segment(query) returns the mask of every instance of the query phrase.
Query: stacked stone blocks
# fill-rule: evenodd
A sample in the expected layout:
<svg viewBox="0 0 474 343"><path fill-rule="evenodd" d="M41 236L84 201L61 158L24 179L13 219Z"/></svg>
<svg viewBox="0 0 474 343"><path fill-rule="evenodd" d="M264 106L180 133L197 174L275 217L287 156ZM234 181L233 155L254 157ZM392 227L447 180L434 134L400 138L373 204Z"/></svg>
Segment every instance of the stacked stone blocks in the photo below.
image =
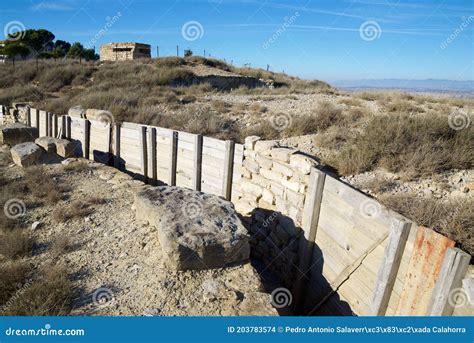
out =
<svg viewBox="0 0 474 343"><path fill-rule="evenodd" d="M236 202L236 206L240 213L249 216L247 221L252 238L251 237L252 256L262 260L269 268L290 284L298 261L297 254L301 231L302 217L311 168L318 165L317 161L301 153L295 149L280 146L274 141L264 141L256 136L246 137L244 148L244 158L242 172L242 178L240 182L241 196Z"/></svg>

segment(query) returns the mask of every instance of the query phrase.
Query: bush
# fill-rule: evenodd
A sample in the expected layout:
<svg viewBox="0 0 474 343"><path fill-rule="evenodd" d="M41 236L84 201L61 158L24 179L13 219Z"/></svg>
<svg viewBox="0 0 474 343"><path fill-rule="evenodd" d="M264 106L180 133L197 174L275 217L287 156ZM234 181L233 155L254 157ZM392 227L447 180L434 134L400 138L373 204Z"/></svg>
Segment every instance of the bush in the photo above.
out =
<svg viewBox="0 0 474 343"><path fill-rule="evenodd" d="M28 234L21 229L16 228L11 230L5 229L0 231L0 254L9 259L13 259L26 256L30 253L33 246L33 241Z"/></svg>
<svg viewBox="0 0 474 343"><path fill-rule="evenodd" d="M470 254L474 256L474 213L472 209L474 206L474 199L465 199L461 201L452 200L447 202L442 200L430 198L422 198L411 195L386 195L379 198L385 205L406 216L420 225L432 228L444 235L458 242L461 248Z"/></svg>
<svg viewBox="0 0 474 343"><path fill-rule="evenodd" d="M0 89L0 103L5 105L10 104L14 102L31 101L41 101L44 97L43 93L37 88L31 85L15 84L13 87Z"/></svg>
<svg viewBox="0 0 474 343"><path fill-rule="evenodd" d="M474 159L472 137L474 129L470 127L463 130L456 131L450 128L447 117L439 115L435 116L420 115L412 116L404 114L394 115L382 115L374 117L363 130L350 139L341 152L330 159L329 163L334 165L342 175L355 174L371 170L377 167L382 167L392 172L402 172L406 177L411 178L454 169L464 169L471 168Z"/></svg>
<svg viewBox="0 0 474 343"><path fill-rule="evenodd" d="M64 316L70 313L72 302L73 289L71 281L68 278L66 268L55 265L44 266L41 272L38 280L33 282L26 287L20 296L13 299L12 303L6 308L5 315L14 316Z"/></svg>

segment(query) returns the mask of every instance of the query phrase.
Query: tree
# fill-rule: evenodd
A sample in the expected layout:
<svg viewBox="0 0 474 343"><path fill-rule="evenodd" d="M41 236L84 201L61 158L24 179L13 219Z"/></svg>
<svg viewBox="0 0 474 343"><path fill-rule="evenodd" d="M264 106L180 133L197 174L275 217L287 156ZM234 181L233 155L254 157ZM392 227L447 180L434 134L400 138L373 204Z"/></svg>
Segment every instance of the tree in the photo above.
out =
<svg viewBox="0 0 474 343"><path fill-rule="evenodd" d="M70 48L67 54L67 57L72 58L79 58L79 59L81 63L83 55L84 53L84 49L81 43L77 42L75 42Z"/></svg>
<svg viewBox="0 0 474 343"><path fill-rule="evenodd" d="M30 53L30 49L22 43L19 41L8 41L8 39L5 43L5 46L1 49L1 53L5 55L12 60L13 68L15 65L15 60L17 56L21 56L23 58L27 57Z"/></svg>
<svg viewBox="0 0 474 343"><path fill-rule="evenodd" d="M51 51L54 47L54 43L55 35L49 31L44 29L37 29L39 30L32 29L28 29L21 34L21 42L31 49L36 58L43 52Z"/></svg>
<svg viewBox="0 0 474 343"><path fill-rule="evenodd" d="M191 57L193 54L192 50L188 49L184 51L184 57Z"/></svg>
<svg viewBox="0 0 474 343"><path fill-rule="evenodd" d="M72 45L68 42L61 40L57 40L54 44L54 49L62 49L63 52L64 50L64 55L60 57L64 57L69 50L71 46Z"/></svg>
<svg viewBox="0 0 474 343"><path fill-rule="evenodd" d="M95 53L95 50L93 49L84 49L83 52L83 57L84 57L86 61L94 61L99 59L99 55Z"/></svg>

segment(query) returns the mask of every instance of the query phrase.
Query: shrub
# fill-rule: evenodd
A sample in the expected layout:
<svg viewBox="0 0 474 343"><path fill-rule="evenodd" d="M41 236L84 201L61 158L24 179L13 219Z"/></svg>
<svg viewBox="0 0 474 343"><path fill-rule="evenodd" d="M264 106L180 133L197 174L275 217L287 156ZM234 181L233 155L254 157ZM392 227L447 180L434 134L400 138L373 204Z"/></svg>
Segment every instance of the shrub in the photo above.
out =
<svg viewBox="0 0 474 343"><path fill-rule="evenodd" d="M157 58L155 61L156 66L161 67L177 67L182 65L186 62L185 61L183 58L177 57L160 57L162 58Z"/></svg>
<svg viewBox="0 0 474 343"><path fill-rule="evenodd" d="M21 257L26 256L30 253L33 246L33 241L26 232L20 229L16 228L11 230L5 229L0 231L0 254L7 258L13 259Z"/></svg>
<svg viewBox="0 0 474 343"><path fill-rule="evenodd" d="M42 100L44 96L42 92L37 88L31 85L16 84L11 87L0 89L0 104L10 104L14 102L29 101L38 101Z"/></svg>
<svg viewBox="0 0 474 343"><path fill-rule="evenodd" d="M30 266L25 263L21 261L16 261L8 263L9 264L4 263L0 265L0 305L5 305L14 293L23 286L26 280L28 275L31 271Z"/></svg>
<svg viewBox="0 0 474 343"><path fill-rule="evenodd" d="M412 195L386 195L379 198L385 205L406 216L420 225L426 226L434 229L459 243L460 247L472 255L474 254L474 213L472 209L474 205L474 199L469 199L445 201L432 198L423 198Z"/></svg>
<svg viewBox="0 0 474 343"><path fill-rule="evenodd" d="M342 110L338 108L332 103L328 101L321 101L313 111L310 119L315 121L315 126L319 130L323 131L334 125L338 125L342 122L344 118L342 114Z"/></svg>
<svg viewBox="0 0 474 343"><path fill-rule="evenodd" d="M446 170L471 168L474 159L472 137L474 129L470 128L457 131L450 128L448 124L448 118L444 116L429 116L423 115L411 116L403 114L393 116L383 115L374 117L363 130L350 139L341 152L330 159L329 163L333 164L339 172L345 175L358 173L381 167L393 172L401 172L409 178L441 172Z"/></svg>
<svg viewBox="0 0 474 343"><path fill-rule="evenodd" d="M22 292L21 296L15 298L5 311L5 315L16 316L64 316L70 313L72 302L73 289L71 281L68 278L66 268L55 265L49 265L43 267L38 280L33 282Z"/></svg>

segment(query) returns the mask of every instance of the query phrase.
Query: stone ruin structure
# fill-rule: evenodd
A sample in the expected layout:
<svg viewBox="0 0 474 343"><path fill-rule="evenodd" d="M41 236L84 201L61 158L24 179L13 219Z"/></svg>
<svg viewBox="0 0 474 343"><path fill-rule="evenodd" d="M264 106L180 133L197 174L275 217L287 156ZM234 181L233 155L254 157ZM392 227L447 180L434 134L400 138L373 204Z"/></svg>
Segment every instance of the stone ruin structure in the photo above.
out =
<svg viewBox="0 0 474 343"><path fill-rule="evenodd" d="M111 43L102 45L100 51L100 61L120 61L133 60L141 58L151 58L151 46L147 44L131 42L127 42L123 43Z"/></svg>

